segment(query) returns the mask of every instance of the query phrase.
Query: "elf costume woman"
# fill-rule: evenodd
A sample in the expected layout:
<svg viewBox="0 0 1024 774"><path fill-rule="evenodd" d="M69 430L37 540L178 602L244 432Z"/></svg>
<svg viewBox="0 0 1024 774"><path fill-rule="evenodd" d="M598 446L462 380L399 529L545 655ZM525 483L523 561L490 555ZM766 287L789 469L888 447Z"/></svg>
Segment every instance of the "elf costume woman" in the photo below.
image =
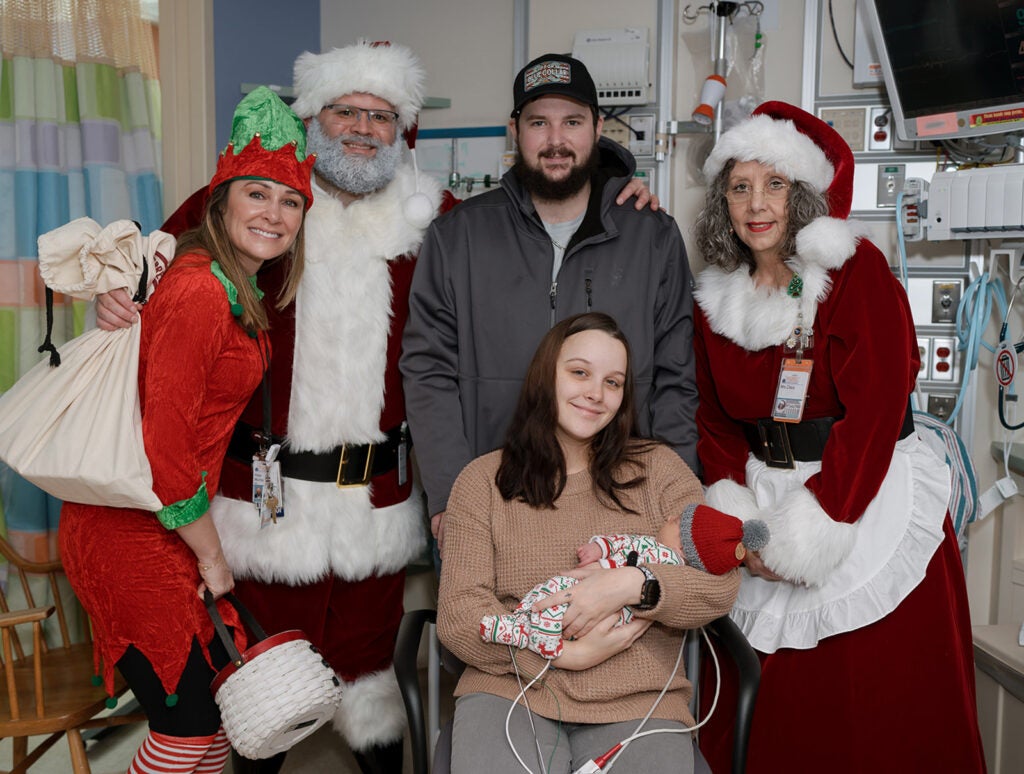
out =
<svg viewBox="0 0 1024 774"><path fill-rule="evenodd" d="M220 539L207 508L219 484L222 462L236 419L261 380L270 356L266 314L254 274L262 264L288 255L292 296L303 267L301 232L312 198L303 124L273 92L262 87L241 100L234 117L232 142L219 158L202 224L179 240L174 261L142 313L139 376L143 437L153 474L153 489L165 506L155 512L65 503L59 529L60 548L69 581L92 620L97 668L110 692L115 664L149 716L150 731L132 762L129 772L220 772L230 751L209 686L216 669L227 661L202 600L204 590L218 597L233 588L234 580L221 552ZM245 638L233 607L217 603L242 648Z"/></svg>

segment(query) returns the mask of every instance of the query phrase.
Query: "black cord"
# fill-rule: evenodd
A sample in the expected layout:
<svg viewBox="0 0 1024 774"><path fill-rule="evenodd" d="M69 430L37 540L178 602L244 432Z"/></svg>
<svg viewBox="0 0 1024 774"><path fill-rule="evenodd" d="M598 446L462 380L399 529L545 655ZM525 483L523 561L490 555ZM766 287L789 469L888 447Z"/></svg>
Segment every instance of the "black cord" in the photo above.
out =
<svg viewBox="0 0 1024 774"><path fill-rule="evenodd" d="M49 363L51 368L58 367L61 363L61 358L56 346L52 342L52 334L54 322L53 314L54 296L53 290L48 285L45 289L46 308L46 331L44 343L37 348L38 353L49 352Z"/></svg>
<svg viewBox="0 0 1024 774"><path fill-rule="evenodd" d="M833 7L833 1L829 0L829 15L833 36L838 49L841 56L850 69L854 70L854 65L848 57L843 49L842 45L839 40L835 23Z"/></svg>

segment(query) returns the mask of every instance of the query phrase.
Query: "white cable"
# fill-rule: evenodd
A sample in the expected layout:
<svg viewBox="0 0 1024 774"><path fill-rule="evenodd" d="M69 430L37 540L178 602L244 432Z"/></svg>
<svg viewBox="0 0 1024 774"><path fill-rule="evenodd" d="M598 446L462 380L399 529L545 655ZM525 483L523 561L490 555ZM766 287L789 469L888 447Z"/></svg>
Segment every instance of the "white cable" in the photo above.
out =
<svg viewBox="0 0 1024 774"><path fill-rule="evenodd" d="M906 292L909 291L908 282L908 277L907 254L904 234L902 225L902 213L904 194L902 190L897 193L896 200L896 227L900 274L900 280Z"/></svg>
<svg viewBox="0 0 1024 774"><path fill-rule="evenodd" d="M524 688L512 648L510 645L509 650L520 691L513 701L506 718L505 725L506 738L510 749L516 759L528 774L533 774L532 770L528 767L520 756L511 738L510 729L510 722L511 716L521 697L523 699L534 738L542 773L547 774L546 768L541 751L532 713L526 695L527 691L547 672L551 665L551 661L547 660L543 669Z"/></svg>
<svg viewBox="0 0 1024 774"><path fill-rule="evenodd" d="M699 630L707 645L715 667L716 681L715 690L712 703L705 718L691 727L679 729L671 728L654 729L644 732L640 730L652 714L667 690L679 666L685 644L685 637L674 667L672 674L655 703L632 735L621 742L621 748L603 769L604 773L610 771L621 754L632 741L641 737L658 733L691 733L705 725L713 715L719 698L721 685L721 675L719 662L713 646L704 628L703 626Z"/></svg>
<svg viewBox="0 0 1024 774"><path fill-rule="evenodd" d="M903 209L904 193L901 189L896 195L896 218L897 250L899 261L899 279L909 297L908 257L903 226ZM916 379L914 390L911 396L912 408L919 410L924 410L926 405L920 379Z"/></svg>

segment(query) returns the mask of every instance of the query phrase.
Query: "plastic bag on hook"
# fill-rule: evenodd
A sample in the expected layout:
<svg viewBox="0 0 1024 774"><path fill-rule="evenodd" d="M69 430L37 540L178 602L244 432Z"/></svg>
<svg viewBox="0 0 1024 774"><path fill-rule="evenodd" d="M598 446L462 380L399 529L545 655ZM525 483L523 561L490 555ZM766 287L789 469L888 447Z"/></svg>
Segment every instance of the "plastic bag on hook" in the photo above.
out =
<svg viewBox="0 0 1024 774"><path fill-rule="evenodd" d="M724 132L748 117L756 107L764 101L764 73L765 39L760 34L760 25L757 17L744 13L735 15L726 29L725 49L727 96L720 107L722 115L722 128ZM711 134L694 137L688 144L687 155L687 173L692 180L703 182L702 167L714 144L714 138ZM711 49L705 49L698 39L692 36L687 44L694 56L705 56L715 48L713 35L708 40ZM710 28L713 33L713 23Z"/></svg>
<svg viewBox="0 0 1024 774"><path fill-rule="evenodd" d="M761 36L758 16L738 13L726 30L726 58L728 68L726 78L732 98L724 101L722 108L723 132L749 116L754 109L764 101L764 74L765 38Z"/></svg>

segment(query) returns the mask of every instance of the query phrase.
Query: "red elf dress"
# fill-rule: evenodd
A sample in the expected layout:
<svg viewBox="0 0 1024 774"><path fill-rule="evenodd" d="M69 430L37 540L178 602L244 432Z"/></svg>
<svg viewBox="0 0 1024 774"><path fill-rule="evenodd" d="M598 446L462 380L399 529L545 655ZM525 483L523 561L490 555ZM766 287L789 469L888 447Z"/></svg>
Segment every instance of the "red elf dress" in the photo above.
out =
<svg viewBox="0 0 1024 774"><path fill-rule="evenodd" d="M207 255L187 254L177 258L142 313L139 382L144 443L153 473L153 490L167 508L202 509L217 490L222 462L234 424L260 380L270 353L265 333L254 339L235 319L229 294L234 288ZM65 502L61 515L58 539L66 573L93 625L97 666L102 673L108 692L112 691L114 666L131 644L149 660L168 695L175 691L195 637L204 649L214 636L213 626L197 590L201 581L195 555L173 529L165 528L155 513ZM244 635L233 607L221 601L217 605L228 626L233 626L238 646L244 647Z"/></svg>

